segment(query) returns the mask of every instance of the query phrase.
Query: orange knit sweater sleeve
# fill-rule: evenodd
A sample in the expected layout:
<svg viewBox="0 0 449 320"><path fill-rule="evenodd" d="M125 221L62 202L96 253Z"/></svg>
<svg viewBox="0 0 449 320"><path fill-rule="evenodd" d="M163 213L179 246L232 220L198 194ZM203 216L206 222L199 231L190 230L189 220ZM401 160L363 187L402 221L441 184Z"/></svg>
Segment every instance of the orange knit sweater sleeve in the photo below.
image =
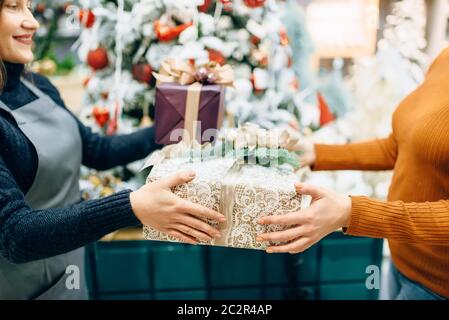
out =
<svg viewBox="0 0 449 320"><path fill-rule="evenodd" d="M421 203L397 201L387 202L373 199L363 196L351 196L352 204L352 208L349 226L344 230L346 234L379 238L386 238L403 242L436 245L443 245L447 246L449 242L449 200L442 200L434 202L423 202Z"/></svg>
<svg viewBox="0 0 449 320"><path fill-rule="evenodd" d="M342 145L337 145L315 144L315 150L316 158L315 163L312 168L314 171L325 170L389 170L393 169L396 161L397 153L397 144L392 133L388 138L382 139L377 139L370 141L358 143L353 143Z"/></svg>

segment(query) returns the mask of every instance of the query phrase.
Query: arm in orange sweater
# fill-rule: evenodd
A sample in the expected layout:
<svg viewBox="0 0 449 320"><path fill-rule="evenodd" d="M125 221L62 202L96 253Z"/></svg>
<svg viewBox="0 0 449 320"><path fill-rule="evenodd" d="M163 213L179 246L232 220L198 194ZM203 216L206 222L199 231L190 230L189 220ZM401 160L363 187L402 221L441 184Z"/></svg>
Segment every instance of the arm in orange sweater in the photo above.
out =
<svg viewBox="0 0 449 320"><path fill-rule="evenodd" d="M352 203L352 207L349 225L345 232L352 235L364 236L378 238L385 238L412 243L422 243L436 245L448 245L449 241L449 200L443 200L434 202L412 203L407 203L400 201L388 202L372 199L362 196L351 196Z"/></svg>
<svg viewBox="0 0 449 320"><path fill-rule="evenodd" d="M378 139L366 142L346 144L347 145L335 145L315 144L315 149L316 159L312 169L315 171L322 170L389 170L393 169L397 156L397 145L393 133L388 138L382 139Z"/></svg>

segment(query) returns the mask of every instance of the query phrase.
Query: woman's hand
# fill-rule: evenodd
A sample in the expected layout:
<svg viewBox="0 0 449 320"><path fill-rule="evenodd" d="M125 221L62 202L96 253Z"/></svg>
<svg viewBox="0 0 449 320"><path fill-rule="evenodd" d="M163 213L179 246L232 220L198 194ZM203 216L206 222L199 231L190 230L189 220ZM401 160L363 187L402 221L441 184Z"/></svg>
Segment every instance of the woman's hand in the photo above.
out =
<svg viewBox="0 0 449 320"><path fill-rule="evenodd" d="M291 151L297 152L299 155L299 160L301 167L307 166L311 166L315 163L316 157L314 144L311 140L306 138L302 138L293 146L289 148L287 148Z"/></svg>
<svg viewBox="0 0 449 320"><path fill-rule="evenodd" d="M274 224L278 225L291 226L288 230L263 234L258 236L258 241L289 242L283 245L273 246L266 249L268 253L282 252L297 253L304 251L330 233L340 228L349 226L351 207L351 201L350 197L341 195L329 190L322 188L304 184L296 184L295 186L298 193L312 196L312 201L310 207L290 214L275 216L267 216L259 220L259 224Z"/></svg>
<svg viewBox="0 0 449 320"><path fill-rule="evenodd" d="M197 204L192 203L177 196L171 191L171 188L181 184L189 182L195 178L195 172L184 172L145 185L130 195L131 205L136 216L143 224L154 228L187 243L194 244L198 243L198 240L208 241L221 236L220 232L202 220L207 218L220 222L224 222L225 218L222 214Z"/></svg>

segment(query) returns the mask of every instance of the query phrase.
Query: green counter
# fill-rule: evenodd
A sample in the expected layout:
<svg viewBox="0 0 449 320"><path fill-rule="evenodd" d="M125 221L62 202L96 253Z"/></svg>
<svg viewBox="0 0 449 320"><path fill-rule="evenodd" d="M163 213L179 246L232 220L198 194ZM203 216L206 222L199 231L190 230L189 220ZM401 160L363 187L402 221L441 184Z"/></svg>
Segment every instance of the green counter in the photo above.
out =
<svg viewBox="0 0 449 320"><path fill-rule="evenodd" d="M366 268L371 265L381 266L383 240L346 236L336 231L305 252L297 255L283 254L267 254L263 251L206 246L196 246L148 241L115 241L95 243L87 248L88 281L92 299L323 299L377 299L380 291L366 289L365 282L367 277Z"/></svg>

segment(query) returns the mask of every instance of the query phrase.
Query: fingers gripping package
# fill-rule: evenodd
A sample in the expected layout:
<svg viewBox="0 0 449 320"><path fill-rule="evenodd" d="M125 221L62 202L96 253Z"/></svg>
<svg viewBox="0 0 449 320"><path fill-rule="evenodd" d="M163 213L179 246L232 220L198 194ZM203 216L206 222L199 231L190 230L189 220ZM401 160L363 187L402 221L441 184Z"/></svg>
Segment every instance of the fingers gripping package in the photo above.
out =
<svg viewBox="0 0 449 320"><path fill-rule="evenodd" d="M221 223L206 221L220 230L222 237L201 244L263 250L275 243L255 241L258 234L283 230L289 226L260 225L257 220L268 215L283 215L298 211L306 204L302 195L297 194L294 184L300 181L299 166L296 155L281 147L294 142L288 131L266 131L254 125L248 124L240 128L230 131L220 137L218 142L213 146L209 144L201 146L188 145L183 142L169 146L151 155L147 163L152 168L146 182L150 183L178 172L192 170L196 172L196 178L190 182L173 188L173 192L180 197L222 213L226 218L226 222ZM179 242L175 238L148 226L144 226L144 238L148 240L170 241Z"/></svg>

